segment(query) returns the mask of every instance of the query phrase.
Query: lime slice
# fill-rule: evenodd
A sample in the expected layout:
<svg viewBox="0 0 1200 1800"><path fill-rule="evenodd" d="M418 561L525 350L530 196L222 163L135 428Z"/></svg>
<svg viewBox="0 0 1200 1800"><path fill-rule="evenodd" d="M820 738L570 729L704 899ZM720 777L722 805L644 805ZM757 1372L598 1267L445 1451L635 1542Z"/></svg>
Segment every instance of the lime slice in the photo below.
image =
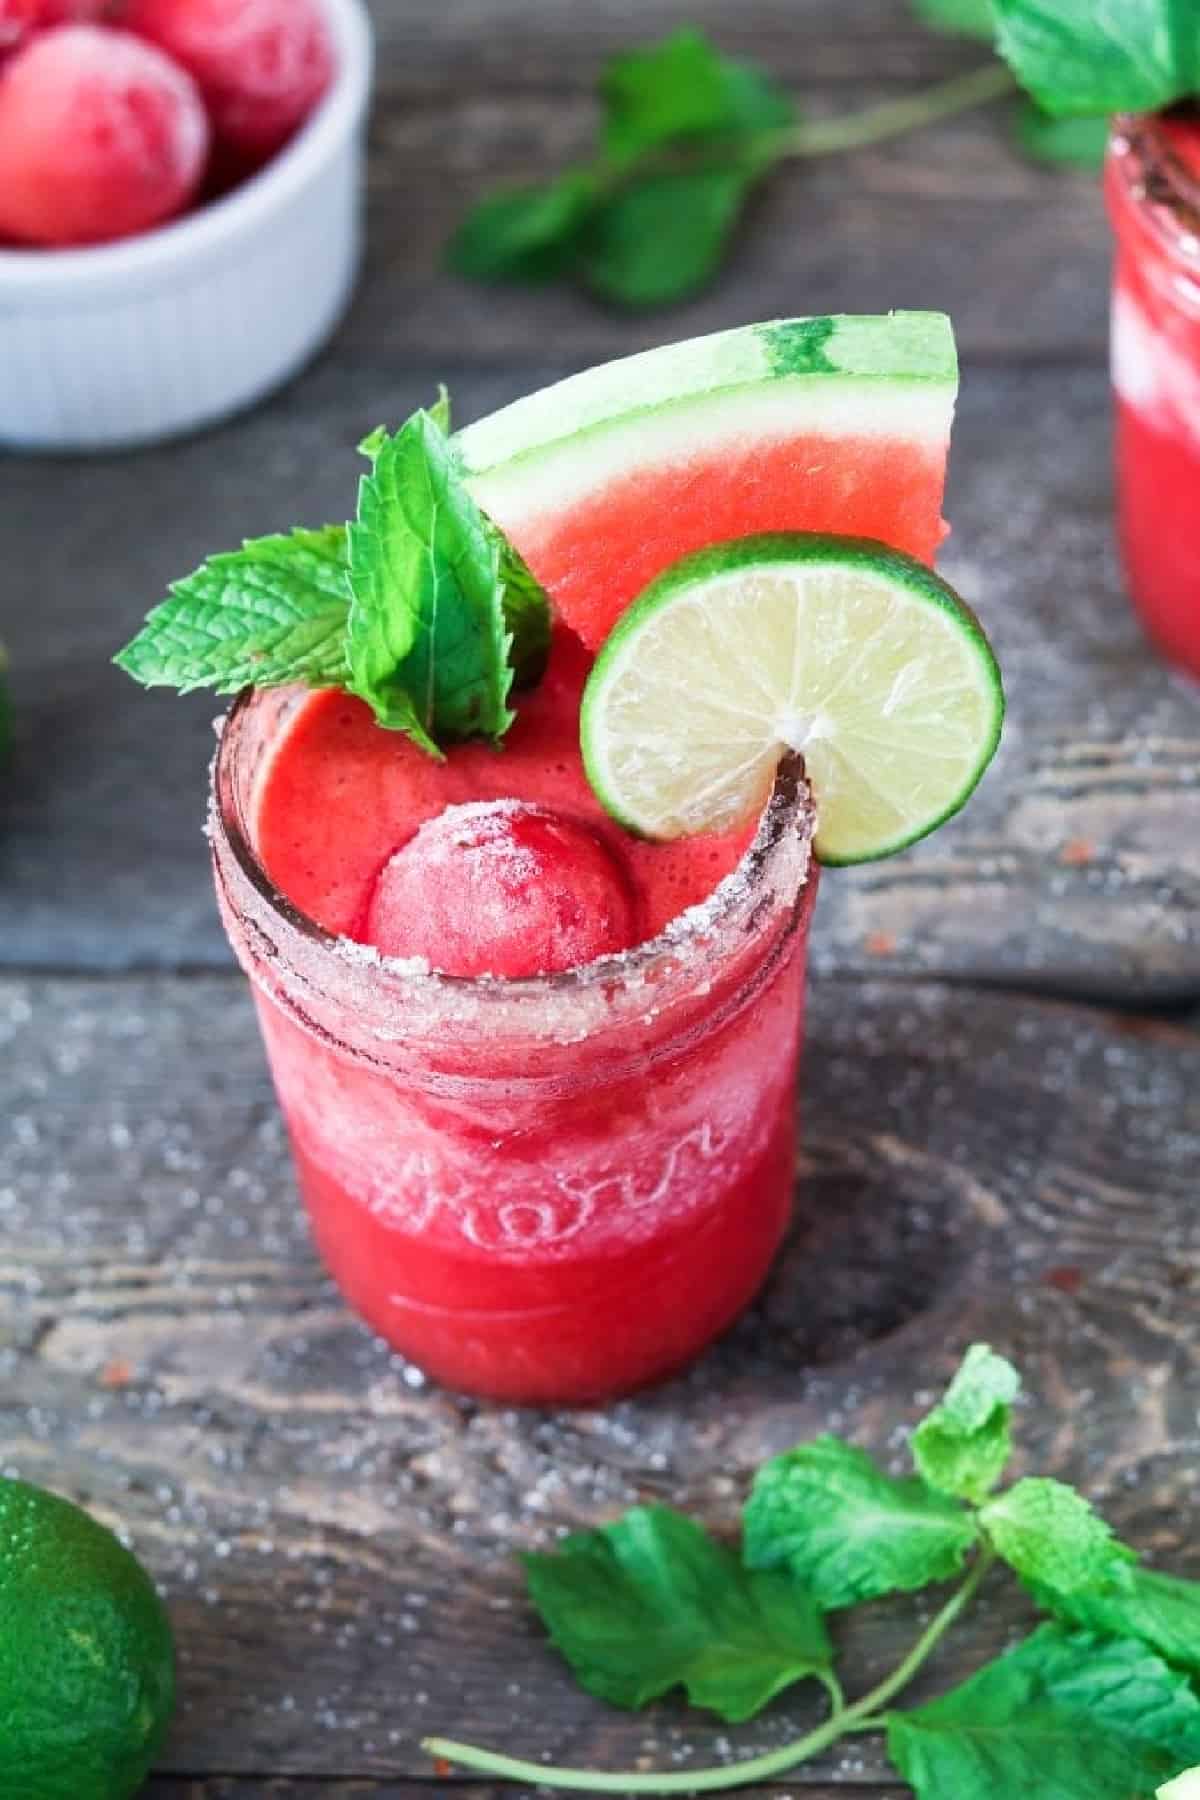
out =
<svg viewBox="0 0 1200 1800"><path fill-rule="evenodd" d="M790 533L731 540L679 561L643 591L604 644L586 686L581 713L582 748L589 779L604 808L631 831L651 839L668 839L733 827L763 805L782 754L800 751L817 806L816 852L824 863L855 863L889 855L927 834L964 805L1000 741L1004 704L1000 674L989 644L971 610L926 565L872 540Z"/></svg>

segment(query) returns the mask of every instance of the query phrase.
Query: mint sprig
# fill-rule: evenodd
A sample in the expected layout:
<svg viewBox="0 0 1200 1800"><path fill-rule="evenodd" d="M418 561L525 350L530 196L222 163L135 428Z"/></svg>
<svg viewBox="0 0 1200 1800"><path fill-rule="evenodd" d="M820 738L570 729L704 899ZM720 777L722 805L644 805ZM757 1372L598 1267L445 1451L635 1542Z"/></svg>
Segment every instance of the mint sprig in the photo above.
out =
<svg viewBox="0 0 1200 1800"><path fill-rule="evenodd" d="M800 1739L740 1763L671 1773L565 1770L435 1737L424 1744L429 1753L483 1774L552 1789L631 1794L701 1794L771 1780L855 1733L884 1731L891 1761L921 1800L1006 1800L1052 1788L1057 1800L1151 1800L1156 1786L1200 1760L1200 1702L1187 1677L1200 1671L1200 1585L1142 1569L1081 1494L1050 1477L1026 1477L996 1492L1010 1449L1011 1410L1020 1382L1011 1364L984 1345L972 1346L944 1396L912 1434L917 1475L886 1472L863 1450L828 1435L770 1460L758 1473L746 1506L741 1558L670 1508L637 1508L610 1525L566 1539L557 1551L525 1558L532 1601L584 1688L615 1705L637 1708L675 1685L727 1720L750 1717L791 1681L815 1674L830 1692L829 1716ZM996 1569L1007 1562L1039 1606L1057 1617L937 1700L907 1711L893 1705ZM820 1619L826 1611L942 1580L967 1562L966 1572L892 1671L858 1699L845 1700Z"/></svg>
<svg viewBox="0 0 1200 1800"><path fill-rule="evenodd" d="M351 601L346 646L352 690L372 706L379 724L406 732L431 755L441 755L438 739L501 738L513 718L505 703L512 680L500 571L500 534L490 526L458 477L448 436L429 412L419 411L394 435L376 444L371 471L361 482L357 521L348 527Z"/></svg>
<svg viewBox="0 0 1200 1800"><path fill-rule="evenodd" d="M636 1709L681 1684L692 1702L732 1723L750 1718L784 1687L814 1676L836 1696L832 1648L818 1606L783 1576L747 1570L733 1552L713 1541L700 1525L666 1506L636 1507L611 1525L567 1537L553 1554L527 1554L523 1559L530 1593L554 1641L585 1690L617 1706Z"/></svg>
<svg viewBox="0 0 1200 1800"><path fill-rule="evenodd" d="M979 1503L992 1490L1006 1466L1012 1451L1011 1415L1020 1387L1019 1376L1011 1364L983 1344L971 1346L941 1402L919 1424L912 1437L913 1459L922 1478L940 1492Z"/></svg>
<svg viewBox="0 0 1200 1800"><path fill-rule="evenodd" d="M678 302L706 286L724 262L755 189L770 172L783 165L876 144L1026 88L1014 115L1014 143L1033 160L1061 166L1098 167L1103 154L1108 110L1155 105L1200 86L1200 47L1194 27L1168 26L1180 0L1139 0L1127 7L1094 8L1091 0L994 0L937 0L912 0L915 14L933 30L991 42L996 34L1011 70L999 59L913 94L828 119L806 120L792 97L756 65L723 55L701 31L687 26L655 43L620 53L605 63L596 85L601 123L594 155L541 182L496 190L474 205L446 246L447 267L473 280L532 284L572 281L606 302L633 310ZM1143 16L1158 33L1154 48L1139 52L1140 24L1121 25L1120 16ZM1097 11L1117 21L1096 24Z"/></svg>
<svg viewBox="0 0 1200 1800"><path fill-rule="evenodd" d="M1200 25L1193 0L1121 0L1121 4L1098 4L1096 0L992 0L999 48L1023 86L1049 115L1060 117L1157 110L1200 91Z"/></svg>
<svg viewBox="0 0 1200 1800"><path fill-rule="evenodd" d="M449 431L449 401L443 389L433 408L417 412L394 435L378 428L360 447L373 466L362 482L356 522L247 541L239 551L216 555L173 587L115 662L142 684L233 693L247 685L341 687L371 704L380 725L406 732L429 754L440 757L444 744L476 736L498 742L514 719L507 702L514 683L530 685L540 677L549 650L550 618L546 594L512 545L475 503L462 477Z"/></svg>
<svg viewBox="0 0 1200 1800"><path fill-rule="evenodd" d="M1025 98L1014 113L1013 128L1017 146L1034 161L1089 170L1098 169L1103 163L1109 132L1109 119L1103 114L1079 117L1055 117L1046 112L1031 98Z"/></svg>
<svg viewBox="0 0 1200 1800"><path fill-rule="evenodd" d="M348 610L346 527L331 526L246 541L239 551L214 555L197 571L172 585L170 598L154 609L136 638L113 660L127 673L146 686L166 685L186 693L202 687L227 695L249 684L267 686L298 682L313 686L342 685L348 676L344 642Z"/></svg>
<svg viewBox="0 0 1200 1800"><path fill-rule="evenodd" d="M606 65L599 85L604 112L602 139L604 155L617 167L652 150L672 146L681 138L740 148L742 134L779 130L795 122L795 104L756 65L720 55L700 30L686 26L655 45L616 54Z"/></svg>
<svg viewBox="0 0 1200 1800"><path fill-rule="evenodd" d="M890 1713L886 1721L888 1755L919 1796L982 1800L1054 1794L1056 1800L1148 1800L1156 1786L1200 1755L1200 1703L1187 1682L1144 1646L1129 1640L1103 1640L1045 1625L946 1695L920 1708Z"/></svg>
<svg viewBox="0 0 1200 1800"><path fill-rule="evenodd" d="M1032 1596L1040 1607L1067 1623L1098 1634L1135 1638L1151 1646L1169 1663L1200 1679L1200 1584L1134 1564L1126 1565L1117 1578L1096 1587L1066 1589L1050 1581L1027 1580Z"/></svg>
<svg viewBox="0 0 1200 1800"><path fill-rule="evenodd" d="M776 137L795 121L792 101L755 66L721 56L701 32L685 27L656 44L619 54L606 63L599 85L602 119L599 149L593 163L571 169L544 186L498 192L472 211L447 248L449 267L472 278L535 282L571 273L605 299L630 308L664 303L702 286L719 265L750 191L774 159Z"/></svg>
<svg viewBox="0 0 1200 1800"><path fill-rule="evenodd" d="M995 1550L1024 1582L1044 1585L1065 1598L1082 1593L1100 1594L1128 1580L1128 1566L1135 1561L1134 1554L1116 1540L1109 1526L1074 1488L1048 1477L1029 1477L1019 1481L981 1508L980 1523Z"/></svg>
<svg viewBox="0 0 1200 1800"><path fill-rule="evenodd" d="M1107 108L1099 107L1090 116L1061 117L1046 109L1028 93L1020 98L1012 114L1012 132L1015 145L1031 162L1090 170L1101 168L1108 138ZM991 0L912 0L915 13L935 31L991 42L996 35L997 23ZM1019 59L1009 58L1015 74L1027 89L1031 86Z"/></svg>
<svg viewBox="0 0 1200 1800"><path fill-rule="evenodd" d="M769 1461L758 1471L744 1515L744 1555L750 1566L762 1569L786 1567L827 1612L897 1591L914 1591L957 1574L979 1537L974 1520L962 1506L932 1489L918 1477L897 1478L884 1473L864 1450L828 1435Z"/></svg>
<svg viewBox="0 0 1200 1800"><path fill-rule="evenodd" d="M496 191L474 206L446 246L448 267L476 280L536 284L562 279L577 282L605 301L630 309L673 303L702 288L722 265L753 191L770 170L787 160L827 155L876 142L1012 91L1012 77L996 62L915 95L831 120L803 121L793 99L756 65L723 55L698 29L686 27L655 43L616 55L603 67L598 84L601 125L595 155L543 183Z"/></svg>

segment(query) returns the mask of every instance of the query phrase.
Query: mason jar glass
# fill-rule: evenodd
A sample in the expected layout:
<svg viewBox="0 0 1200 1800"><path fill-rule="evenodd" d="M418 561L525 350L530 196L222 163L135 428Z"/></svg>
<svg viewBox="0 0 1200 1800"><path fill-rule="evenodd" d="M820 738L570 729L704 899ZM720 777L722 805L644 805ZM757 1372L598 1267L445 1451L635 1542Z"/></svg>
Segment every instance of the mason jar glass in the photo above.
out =
<svg viewBox="0 0 1200 1800"><path fill-rule="evenodd" d="M618 1395L680 1368L734 1319L761 1284L790 1217L795 1169L795 1096L808 925L816 885L810 798L797 762L783 765L750 849L712 895L646 944L566 973L514 980L448 977L383 957L371 947L327 935L274 888L254 850L255 791L304 693L284 690L247 693L231 708L215 762L210 829L219 901L231 944L250 981L316 1244L349 1302L398 1350L450 1387L518 1402L586 1402Z"/></svg>

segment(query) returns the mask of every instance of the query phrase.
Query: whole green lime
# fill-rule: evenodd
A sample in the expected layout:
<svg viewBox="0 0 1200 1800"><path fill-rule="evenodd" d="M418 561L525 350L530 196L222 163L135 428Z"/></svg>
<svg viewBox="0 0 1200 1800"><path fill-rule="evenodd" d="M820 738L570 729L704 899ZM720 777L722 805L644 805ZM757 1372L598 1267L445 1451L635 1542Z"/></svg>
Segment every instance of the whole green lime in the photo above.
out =
<svg viewBox="0 0 1200 1800"><path fill-rule="evenodd" d="M0 1478L0 1794L7 1800L126 1800L139 1789L165 1733L174 1698L174 1653L165 1611L147 1574L114 1535L73 1504L23 1482Z"/></svg>

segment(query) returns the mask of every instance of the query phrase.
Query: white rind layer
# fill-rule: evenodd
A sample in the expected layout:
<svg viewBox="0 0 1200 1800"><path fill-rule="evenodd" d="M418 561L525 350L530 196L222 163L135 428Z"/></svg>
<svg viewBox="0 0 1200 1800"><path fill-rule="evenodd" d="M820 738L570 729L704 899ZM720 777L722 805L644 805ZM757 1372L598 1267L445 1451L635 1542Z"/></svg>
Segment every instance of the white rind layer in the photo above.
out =
<svg viewBox="0 0 1200 1800"><path fill-rule="evenodd" d="M456 439L471 490L481 506L507 526L555 513L640 468L671 466L691 457L766 445L806 435L892 437L942 445L949 435L958 383L950 321L940 314L900 314L877 317L785 321L696 339L599 366L534 394L467 428ZM810 365L803 367L805 330L823 330ZM789 364L788 345L792 331L799 337L798 367Z"/></svg>

